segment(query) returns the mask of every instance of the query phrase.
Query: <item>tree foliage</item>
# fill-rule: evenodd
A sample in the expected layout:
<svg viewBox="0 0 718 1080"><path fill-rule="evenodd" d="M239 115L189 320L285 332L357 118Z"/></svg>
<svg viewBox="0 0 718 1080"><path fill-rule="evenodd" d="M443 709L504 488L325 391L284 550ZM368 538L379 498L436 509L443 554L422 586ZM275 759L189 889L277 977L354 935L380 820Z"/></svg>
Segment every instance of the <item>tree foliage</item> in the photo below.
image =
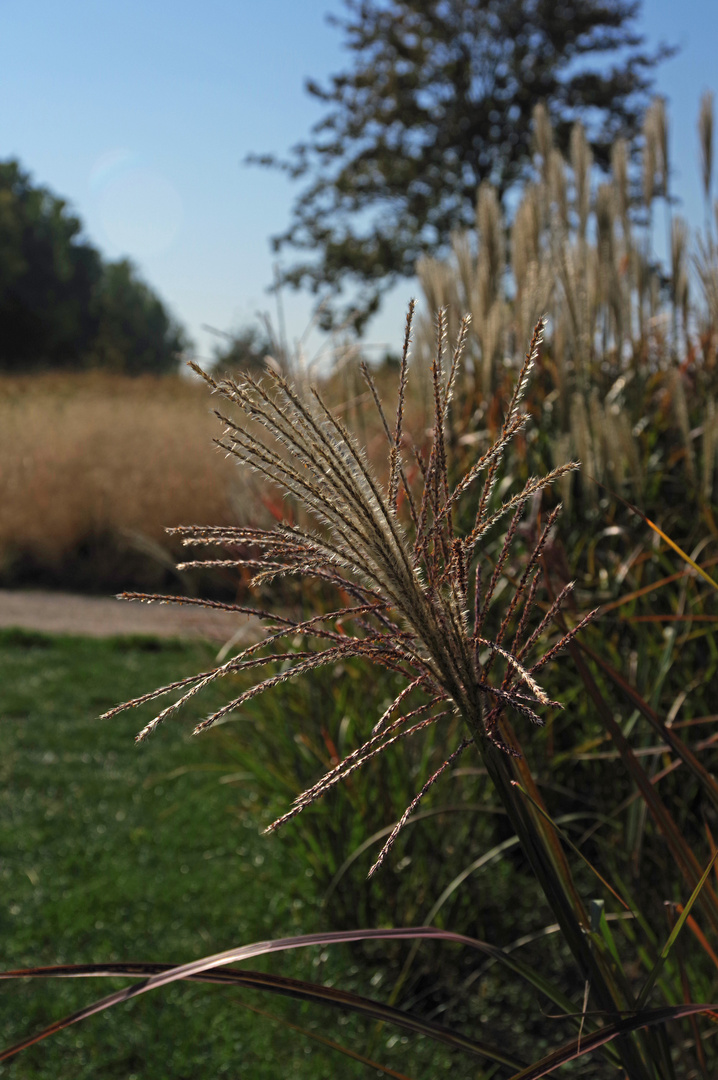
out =
<svg viewBox="0 0 718 1080"><path fill-rule="evenodd" d="M662 45L655 53L645 52L645 38L633 28L639 11L639 0L346 0L347 16L330 19L342 30L353 62L349 71L333 76L326 87L310 80L306 90L327 108L308 140L294 147L289 160L257 155L249 160L284 169L293 179L310 179L296 203L288 232L273 239L276 250L288 245L308 255L284 274L288 284L339 294L347 284L360 291L357 306L361 320L376 309L382 292L400 276L412 276L419 255L441 253L453 230L472 223L478 184L489 179L502 196L525 175L531 159L531 114L538 101L547 105L560 150L567 151L571 127L579 117L587 127L596 162L607 169L612 144L619 135L630 140L637 136L651 86L653 66L674 51Z"/></svg>
<svg viewBox="0 0 718 1080"><path fill-rule="evenodd" d="M162 374L176 370L179 356L186 344L186 338L181 328L172 320L161 301L147 284L140 280L132 264L126 259L105 266L96 297L96 307L98 322L97 335L92 348L92 365L132 375L144 373Z"/></svg>
<svg viewBox="0 0 718 1080"><path fill-rule="evenodd" d="M0 323L4 331L0 337L0 369L18 374L45 369L68 369L100 366L134 374L145 371L162 372L174 369L185 339L157 296L139 278L129 262L105 263L97 250L82 238L82 224L64 201L44 187L37 186L16 160L0 162Z"/></svg>
<svg viewBox="0 0 718 1080"><path fill-rule="evenodd" d="M229 373L236 374L240 372L256 375L265 372L267 356L273 358L275 363L279 362L275 358L278 351L276 345L266 327L259 327L255 325L248 325L231 334L222 334L225 343L215 346L213 353L212 371L217 374Z"/></svg>
<svg viewBox="0 0 718 1080"><path fill-rule="evenodd" d="M0 320L3 330L0 340L0 363L4 368L21 372L32 366L70 366L90 345L96 329L93 301L94 292L102 274L101 260L97 250L79 240L81 229L80 221L67 210L66 203L43 188L33 186L16 161L0 162Z"/></svg>

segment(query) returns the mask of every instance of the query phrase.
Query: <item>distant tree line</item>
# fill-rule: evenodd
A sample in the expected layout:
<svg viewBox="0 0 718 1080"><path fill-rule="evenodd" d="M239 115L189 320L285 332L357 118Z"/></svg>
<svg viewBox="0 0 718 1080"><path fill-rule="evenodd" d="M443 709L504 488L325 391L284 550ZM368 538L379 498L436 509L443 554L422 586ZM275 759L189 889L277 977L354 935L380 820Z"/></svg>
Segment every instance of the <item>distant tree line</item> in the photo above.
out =
<svg viewBox="0 0 718 1080"><path fill-rule="evenodd" d="M44 370L100 368L130 374L171 372L177 368L179 355L187 343L183 329L174 321L157 295L139 277L131 262L125 259L115 262L105 262L98 250L82 238L82 225L63 199L35 184L15 159L0 164L0 371L22 374Z"/></svg>

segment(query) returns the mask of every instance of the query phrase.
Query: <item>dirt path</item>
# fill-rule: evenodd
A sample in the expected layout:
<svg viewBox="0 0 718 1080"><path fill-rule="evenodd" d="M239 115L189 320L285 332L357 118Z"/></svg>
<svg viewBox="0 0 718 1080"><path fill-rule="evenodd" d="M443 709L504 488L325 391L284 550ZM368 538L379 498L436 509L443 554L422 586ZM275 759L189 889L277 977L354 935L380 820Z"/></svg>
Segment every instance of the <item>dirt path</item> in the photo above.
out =
<svg viewBox="0 0 718 1080"><path fill-rule="evenodd" d="M48 591L0 590L0 628L14 627L49 632L104 637L120 635L142 635L164 637L203 638L223 643L235 636L236 643L254 641L261 636L259 621L246 616L188 605L170 604L148 604L120 601L113 597L89 597Z"/></svg>

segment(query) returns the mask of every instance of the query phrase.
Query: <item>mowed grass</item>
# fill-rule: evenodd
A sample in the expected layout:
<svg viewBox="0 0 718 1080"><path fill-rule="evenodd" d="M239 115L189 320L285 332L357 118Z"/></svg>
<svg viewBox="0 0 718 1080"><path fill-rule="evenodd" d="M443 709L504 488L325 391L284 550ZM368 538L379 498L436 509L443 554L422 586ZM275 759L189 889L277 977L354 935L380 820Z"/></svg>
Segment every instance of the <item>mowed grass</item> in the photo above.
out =
<svg viewBox="0 0 718 1080"><path fill-rule="evenodd" d="M240 811L235 763L224 757L220 738L191 739L191 712L138 748L132 737L149 715L147 707L104 723L96 718L108 706L207 665L213 657L209 646L148 639L95 640L6 631L0 633L0 843L1 865L0 932L2 968L120 960L183 962L250 941L324 929L312 880L283 837L260 834L272 808ZM275 997L194 983L167 987L105 1012L45 1040L0 1068L0 1074L30 1080L54 1076L88 1078L306 1077L363 1076L377 1074L290 1027L289 1022L420 1077L447 1065L447 1051L394 1029L372 1038L373 1027L341 1013ZM118 987L128 980L84 979L0 982L0 1042L5 1047ZM250 965L379 997L351 951L309 949ZM453 1064L457 1075L476 1075L479 1062L461 1058ZM256 1015L256 1007L287 1022Z"/></svg>

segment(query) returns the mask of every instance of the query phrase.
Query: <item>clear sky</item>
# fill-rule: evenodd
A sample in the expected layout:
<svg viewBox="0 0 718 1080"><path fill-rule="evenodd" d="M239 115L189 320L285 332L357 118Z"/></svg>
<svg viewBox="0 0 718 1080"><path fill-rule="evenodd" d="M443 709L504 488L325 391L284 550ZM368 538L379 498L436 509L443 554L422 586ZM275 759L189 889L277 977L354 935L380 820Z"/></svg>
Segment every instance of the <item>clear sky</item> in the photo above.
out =
<svg viewBox="0 0 718 1080"><path fill-rule="evenodd" d="M0 0L0 158L17 157L37 181L67 199L85 224L87 237L110 259L128 255L189 330L200 356L208 356L213 339L200 329L206 323L229 331L251 321L256 310L273 310L270 236L286 228L297 187L278 172L243 165L248 152L283 152L306 136L321 110L302 90L306 77L321 79L346 67L340 32L326 24L326 13L343 11L341 0L209 0L202 3L175 0ZM697 228L703 219L696 128L699 99L704 88L718 92L718 0L644 0L639 26L653 45L662 40L681 46L679 55L658 68L656 89L669 99L674 186L690 223ZM398 347L411 283L399 287L369 328L369 339ZM289 337L302 335L312 312L313 297L286 293L285 304Z"/></svg>

